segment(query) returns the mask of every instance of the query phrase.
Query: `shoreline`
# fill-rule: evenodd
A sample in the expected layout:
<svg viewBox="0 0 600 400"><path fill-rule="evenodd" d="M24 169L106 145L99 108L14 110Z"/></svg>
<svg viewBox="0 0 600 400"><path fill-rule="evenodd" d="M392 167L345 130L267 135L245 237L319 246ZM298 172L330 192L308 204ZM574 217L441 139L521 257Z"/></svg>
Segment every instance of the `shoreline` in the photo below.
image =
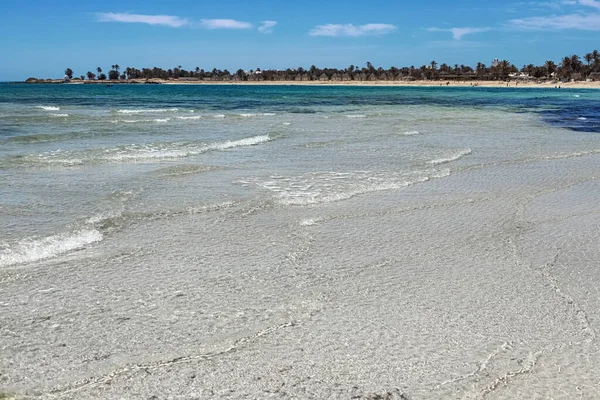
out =
<svg viewBox="0 0 600 400"><path fill-rule="evenodd" d="M146 85L150 84L163 85L227 85L258 86L262 85L271 86L332 86L397 87L463 87L506 88L534 88L555 89L559 88L586 89L600 89L600 81L546 82L541 83L516 81L485 81L481 80L465 81L430 81L426 80L410 81L185 81L152 79L150 80L110 81L74 81L66 83L61 80L31 83L25 82L14 82L17 83L40 84L94 85Z"/></svg>

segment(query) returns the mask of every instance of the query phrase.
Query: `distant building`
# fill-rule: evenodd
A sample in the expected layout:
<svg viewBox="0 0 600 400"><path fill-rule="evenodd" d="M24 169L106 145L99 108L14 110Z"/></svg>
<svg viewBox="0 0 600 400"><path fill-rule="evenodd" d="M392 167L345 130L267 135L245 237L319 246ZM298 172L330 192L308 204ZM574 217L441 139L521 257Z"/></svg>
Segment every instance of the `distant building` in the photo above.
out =
<svg viewBox="0 0 600 400"><path fill-rule="evenodd" d="M65 83L69 83L71 80L68 75L65 75L64 77L64 81Z"/></svg>
<svg viewBox="0 0 600 400"><path fill-rule="evenodd" d="M494 58L494 59L491 64L491 67L497 67L500 63L499 59L498 58Z"/></svg>

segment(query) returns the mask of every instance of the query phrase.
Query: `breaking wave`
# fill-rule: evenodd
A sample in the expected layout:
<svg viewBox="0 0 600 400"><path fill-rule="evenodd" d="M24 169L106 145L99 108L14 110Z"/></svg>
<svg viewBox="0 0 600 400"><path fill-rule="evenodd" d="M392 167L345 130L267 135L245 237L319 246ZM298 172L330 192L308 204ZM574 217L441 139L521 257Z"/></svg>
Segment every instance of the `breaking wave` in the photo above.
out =
<svg viewBox="0 0 600 400"><path fill-rule="evenodd" d="M428 181L432 179L445 177L450 175L450 169L439 171L431 170L410 172L402 174L392 173L377 173L365 171L343 172L325 172L313 173L295 177L273 176L267 181L262 181L257 179L239 182L244 186L252 184L273 192L278 203L287 206L306 205L335 202L349 199L356 196L373 192L393 190Z"/></svg>
<svg viewBox="0 0 600 400"><path fill-rule="evenodd" d="M8 266L38 261L48 259L75 250L81 249L86 246L103 240L103 235L97 229L84 229L73 232L54 235L43 238L26 238L10 246L0 252L0 266Z"/></svg>
<svg viewBox="0 0 600 400"><path fill-rule="evenodd" d="M47 111L59 111L60 109L60 107L56 106L38 106L35 108L38 108Z"/></svg>
<svg viewBox="0 0 600 400"><path fill-rule="evenodd" d="M50 165L61 166L70 166L94 163L115 162L128 162L183 158L211 151L218 151L247 146L253 146L273 140L269 135L260 135L241 139L210 143L209 144L192 142L175 142L144 144L135 144L110 148L79 151L55 151L38 154L32 154L10 157L0 161L0 165L37 166L46 166Z"/></svg>
<svg viewBox="0 0 600 400"><path fill-rule="evenodd" d="M277 115L274 113L243 113L238 115L245 118L250 118L260 116L272 116Z"/></svg>
<svg viewBox="0 0 600 400"><path fill-rule="evenodd" d="M455 161L465 156L469 155L473 152L472 151L470 148L468 148L461 150L457 153L449 156L448 157L444 157L437 159L431 160L429 163L433 165L438 165Z"/></svg>
<svg viewBox="0 0 600 400"><path fill-rule="evenodd" d="M189 117L183 116L178 116L177 119L184 120L198 120L202 118L201 116L187 116Z"/></svg>
<svg viewBox="0 0 600 400"><path fill-rule="evenodd" d="M125 109L117 110L118 113L127 114L131 114L150 113L158 113L173 112L177 112L180 110L177 108L170 108L166 109Z"/></svg>

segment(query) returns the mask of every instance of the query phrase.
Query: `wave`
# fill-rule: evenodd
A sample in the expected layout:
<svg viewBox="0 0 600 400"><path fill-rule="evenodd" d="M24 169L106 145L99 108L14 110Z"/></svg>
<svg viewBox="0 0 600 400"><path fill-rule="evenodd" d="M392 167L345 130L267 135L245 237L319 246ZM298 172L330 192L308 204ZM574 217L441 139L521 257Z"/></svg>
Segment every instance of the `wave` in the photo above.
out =
<svg viewBox="0 0 600 400"><path fill-rule="evenodd" d="M166 123L170 121L172 119L168 118L164 118L166 119L154 119L153 122L162 123Z"/></svg>
<svg viewBox="0 0 600 400"><path fill-rule="evenodd" d="M152 122L154 121L149 119L146 119L142 120L116 120L112 121L115 123L119 123L120 122L132 124L133 123L139 123Z"/></svg>
<svg viewBox="0 0 600 400"><path fill-rule="evenodd" d="M366 115L360 114L355 114L351 115L346 115L347 118L366 118Z"/></svg>
<svg viewBox="0 0 600 400"><path fill-rule="evenodd" d="M218 115L213 115L214 118L225 118L225 115L223 114L216 114Z"/></svg>
<svg viewBox="0 0 600 400"><path fill-rule="evenodd" d="M577 120L587 120L587 118L585 117L578 117Z"/></svg>
<svg viewBox="0 0 600 400"><path fill-rule="evenodd" d="M131 114L150 113L158 113L173 112L177 112L180 110L177 108L170 108L166 109L123 109L117 110L118 113L127 114Z"/></svg>
<svg viewBox="0 0 600 400"><path fill-rule="evenodd" d="M201 214L220 211L235 206L235 202L230 201L183 208L179 210L168 210L138 213L125 213L122 207L117 210L110 210L93 216L84 221L82 227L78 229L45 237L28 237L12 244L0 243L0 267L4 267L46 260L64 255L73 251L80 250L104 240L105 236L120 230L132 222L143 220L156 220L194 214ZM118 197L128 197L129 192L115 193Z"/></svg>
<svg viewBox="0 0 600 400"><path fill-rule="evenodd" d="M69 117L69 114L62 114L52 113L48 115L51 115L49 116L56 117Z"/></svg>
<svg viewBox="0 0 600 400"><path fill-rule="evenodd" d="M472 154L472 150L470 148L466 148L466 149L461 150L457 153L450 156L432 160L429 163L433 165L438 165L455 161L467 155L468 155Z"/></svg>
<svg viewBox="0 0 600 400"><path fill-rule="evenodd" d="M255 117L260 116L274 116L277 114L273 113L241 113L243 114L239 114L239 116L247 118Z"/></svg>
<svg viewBox="0 0 600 400"><path fill-rule="evenodd" d="M104 236L97 229L83 229L73 232L54 235L43 238L26 238L15 244L0 252L0 266L8 266L39 261L55 257L71 251L81 249L88 245L102 241Z"/></svg>
<svg viewBox="0 0 600 400"><path fill-rule="evenodd" d="M261 181L256 179L240 182L244 187L253 184L273 192L277 202L282 205L289 206L300 206L341 201L360 195L375 192L393 190L428 181L432 179L445 177L450 175L450 169L439 171L432 170L418 171L403 174L393 173L376 173L367 171L341 172L327 172L313 173L295 177L273 176L267 181Z"/></svg>
<svg viewBox="0 0 600 400"><path fill-rule="evenodd" d="M35 108L38 108L47 111L59 111L60 109L60 107L56 106L38 106Z"/></svg>
<svg viewBox="0 0 600 400"><path fill-rule="evenodd" d="M114 162L143 161L163 159L174 159L197 155L207 152L223 150L246 146L253 146L273 140L269 135L260 135L241 139L210 143L209 144L189 142L176 142L145 144L139 144L100 149L80 151L57 151L8 157L0 161L0 165L37 166L70 166L94 163Z"/></svg>
<svg viewBox="0 0 600 400"><path fill-rule="evenodd" d="M201 116L188 116L190 117L182 116L178 116L177 119L184 120L198 120L202 118Z"/></svg>

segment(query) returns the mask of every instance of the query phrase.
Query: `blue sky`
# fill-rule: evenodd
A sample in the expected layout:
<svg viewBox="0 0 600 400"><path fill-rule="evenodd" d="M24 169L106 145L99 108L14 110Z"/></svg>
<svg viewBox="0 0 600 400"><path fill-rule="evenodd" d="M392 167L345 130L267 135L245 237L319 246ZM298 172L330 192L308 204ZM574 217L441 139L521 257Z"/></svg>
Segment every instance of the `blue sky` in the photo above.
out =
<svg viewBox="0 0 600 400"><path fill-rule="evenodd" d="M239 69L305 67L345 67L352 64L362 66L368 61L377 67L421 65L431 62L474 65L479 61L489 65L493 58L507 59L519 67L526 63L542 64L547 59L558 61L565 55L576 54L582 56L600 46L600 0L493 1L470 0L411 2L380 0L376 2L348 0L313 0L291 1L259 0L230 0L208 1L202 0L86 1L32 0L23 2L3 0L0 15L0 81L25 79L29 77L61 77L66 67L72 68L77 76L101 66L106 72L115 63L121 66L171 68L181 64L185 69L202 68Z"/></svg>

